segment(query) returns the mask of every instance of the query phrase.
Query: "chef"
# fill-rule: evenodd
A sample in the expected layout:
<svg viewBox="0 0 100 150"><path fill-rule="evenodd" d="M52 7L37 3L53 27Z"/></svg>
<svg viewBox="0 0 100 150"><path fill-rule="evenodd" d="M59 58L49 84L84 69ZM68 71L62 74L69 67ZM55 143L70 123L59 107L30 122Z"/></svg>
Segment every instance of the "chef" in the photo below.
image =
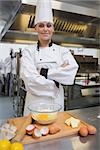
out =
<svg viewBox="0 0 100 150"><path fill-rule="evenodd" d="M59 45L54 44L52 41L52 36L54 32L53 19L51 1L49 0L37 0L36 14L35 17L35 29L38 34L38 40L37 44L32 44L34 45L27 46L23 52L23 56L21 62L21 76L25 84L25 85L27 92L26 98L25 100L24 115L28 115L30 112L28 108L28 105L30 105L36 102L41 103L39 102L50 103L57 103L61 105L62 107L62 112L64 109L64 93L62 84L63 85L72 85L74 81L74 79L78 69L78 65L75 60L70 51L66 48Z"/></svg>

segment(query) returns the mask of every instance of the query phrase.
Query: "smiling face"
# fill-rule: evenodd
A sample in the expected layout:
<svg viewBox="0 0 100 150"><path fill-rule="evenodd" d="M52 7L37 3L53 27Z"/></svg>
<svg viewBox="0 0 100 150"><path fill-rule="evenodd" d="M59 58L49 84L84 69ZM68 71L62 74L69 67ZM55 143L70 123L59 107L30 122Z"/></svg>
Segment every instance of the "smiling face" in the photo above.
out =
<svg viewBox="0 0 100 150"><path fill-rule="evenodd" d="M42 23L38 23L35 28L38 33L38 37L40 42L43 41L41 42L45 41L43 42L47 41L50 42L53 34L54 32L54 28L52 23L48 22L40 22Z"/></svg>

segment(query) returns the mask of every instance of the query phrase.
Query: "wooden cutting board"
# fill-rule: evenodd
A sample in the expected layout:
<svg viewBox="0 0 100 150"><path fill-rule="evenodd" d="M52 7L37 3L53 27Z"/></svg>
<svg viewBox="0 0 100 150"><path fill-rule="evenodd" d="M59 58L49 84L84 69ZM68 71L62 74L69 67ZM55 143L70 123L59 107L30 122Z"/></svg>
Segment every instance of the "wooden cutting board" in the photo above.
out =
<svg viewBox="0 0 100 150"><path fill-rule="evenodd" d="M74 128L70 127L65 124L65 120L71 117L73 117L77 118L77 117L73 115L68 113L69 112L59 112L58 115L58 117L56 121L56 125L57 123L61 128L60 132L57 133L52 135L50 134L49 134L45 136L43 136L39 138L32 138L32 136L25 135L22 141L20 141L24 144L27 144L39 142L50 140L59 138L75 134L77 135L78 132L80 127L83 126L89 125L87 123L81 120L81 122L78 128ZM14 124L17 128L19 131L25 121L26 117L20 117L18 118L11 119L10 118L9 123ZM37 124L39 127L43 126L45 125L41 125ZM46 125L49 126L51 125Z"/></svg>

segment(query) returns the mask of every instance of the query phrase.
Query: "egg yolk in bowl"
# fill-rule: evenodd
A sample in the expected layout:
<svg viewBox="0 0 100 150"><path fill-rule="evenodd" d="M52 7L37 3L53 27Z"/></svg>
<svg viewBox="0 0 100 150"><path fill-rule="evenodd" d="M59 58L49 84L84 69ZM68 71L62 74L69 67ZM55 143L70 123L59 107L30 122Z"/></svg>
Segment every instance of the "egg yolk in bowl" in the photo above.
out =
<svg viewBox="0 0 100 150"><path fill-rule="evenodd" d="M34 113L33 118L34 119L39 123L42 124L48 124L52 123L56 120L57 116L57 113L41 113L37 114L35 115Z"/></svg>
<svg viewBox="0 0 100 150"><path fill-rule="evenodd" d="M49 119L49 115L47 114L40 114L37 116L37 120L42 120L47 121Z"/></svg>

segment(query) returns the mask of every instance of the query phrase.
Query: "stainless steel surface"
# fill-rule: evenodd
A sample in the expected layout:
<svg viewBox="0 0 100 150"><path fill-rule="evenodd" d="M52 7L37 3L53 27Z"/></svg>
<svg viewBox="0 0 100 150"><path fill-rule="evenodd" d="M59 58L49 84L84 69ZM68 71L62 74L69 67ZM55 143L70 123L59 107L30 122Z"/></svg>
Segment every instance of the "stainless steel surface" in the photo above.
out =
<svg viewBox="0 0 100 150"><path fill-rule="evenodd" d="M91 107L82 109L78 109L70 111L67 112L77 115L80 118L88 123L90 123L90 124L95 126L97 129L97 134L95 135L89 135L86 137L80 137L79 135L75 135L62 138L61 138L54 140L38 143L30 144L24 146L25 148L25 150L34 150L32 149L39 150L68 150L66 149L71 150L99 150L100 148L100 106L96 106L98 107ZM0 120L0 123L4 122L4 120Z"/></svg>
<svg viewBox="0 0 100 150"><path fill-rule="evenodd" d="M99 12L99 8L100 2L97 0L93 3L93 5L91 3L91 1L87 0L89 1L84 1L74 0L76 1L72 0L74 1L66 0L52 0L52 5L53 9L65 11L76 13L90 16L98 17ZM36 5L36 0L22 0L23 5L24 4L31 5ZM90 7L93 6L95 7Z"/></svg>
<svg viewBox="0 0 100 150"><path fill-rule="evenodd" d="M25 145L25 150L34 150L32 149L39 150L68 150L66 149L71 150L99 150L100 146L100 125L99 127L100 123L100 118L97 118L98 115L100 115L100 106L96 106L98 107L94 107L88 108L80 109L69 111L67 112L73 113L78 116L83 120L93 125L97 128L97 134L95 135L89 135L86 137L81 137L77 135L75 135L67 137L54 140L40 143L33 144L27 145Z"/></svg>
<svg viewBox="0 0 100 150"><path fill-rule="evenodd" d="M19 8L21 4L21 0L15 0L13 1L9 0L11 1L7 0L9 1L1 0L0 1L0 41L1 39L7 31L11 25L14 20L14 19Z"/></svg>
<svg viewBox="0 0 100 150"><path fill-rule="evenodd" d="M57 33L55 34L54 34L52 39L54 40L52 41L59 43L59 44L64 43L71 43L84 45L85 47L89 47L94 48L92 47L97 48L99 48L99 39L80 37L75 37L71 36L70 38L70 36L66 34ZM38 39L37 34L36 32L31 32L33 31L29 32L27 31L25 32L21 31L9 30L6 34L2 40L3 41L7 42L22 43L33 43L35 40L35 43Z"/></svg>
<svg viewBox="0 0 100 150"><path fill-rule="evenodd" d="M54 15L54 20L55 34L53 38L54 41L60 44L65 43L81 44L85 46L86 47L95 47L99 48L99 40L100 30L99 26L100 22L99 9L99 4L100 4L98 0L93 3L93 4L89 1L82 1L82 2L77 0L73 1L65 0L52 0L52 3ZM3 38L2 41L10 42L14 42L19 43L17 42L24 43L32 43L33 41L37 41L37 36L34 29L34 20L35 14L36 0L22 0L21 6L19 10L15 20L12 25ZM93 5L94 7L91 6ZM34 35L35 33L35 37Z"/></svg>

